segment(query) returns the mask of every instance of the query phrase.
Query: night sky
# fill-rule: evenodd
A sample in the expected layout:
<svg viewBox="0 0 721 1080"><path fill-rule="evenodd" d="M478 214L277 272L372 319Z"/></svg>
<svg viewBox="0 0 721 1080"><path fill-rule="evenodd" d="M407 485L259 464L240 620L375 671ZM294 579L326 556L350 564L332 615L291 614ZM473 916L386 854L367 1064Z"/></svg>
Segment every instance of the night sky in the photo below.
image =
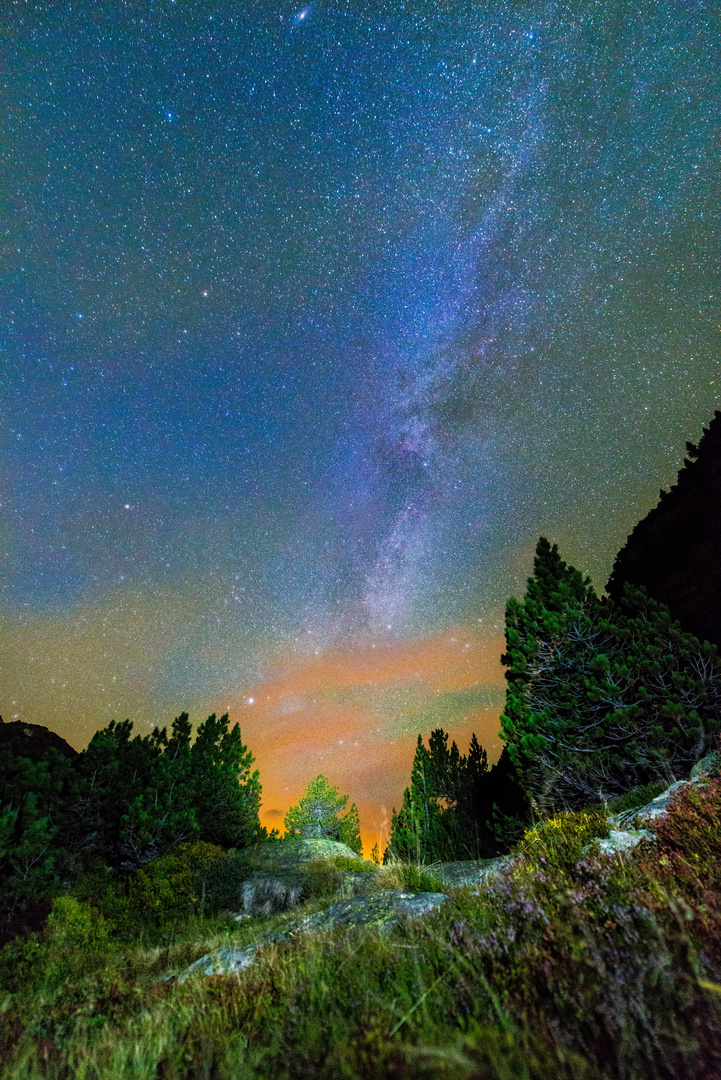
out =
<svg viewBox="0 0 721 1080"><path fill-rule="evenodd" d="M262 769L264 823L275 826L312 777L322 771L359 805L365 841L372 843L408 781L416 734L443 725L466 750L471 731L497 756L504 603L523 591L537 537L544 533L601 588L632 525L652 507L719 404L719 9L710 3L666 0L490 3L330 0L295 6L282 0L4 1L0 68L2 92L2 518L2 716L50 726L79 748L112 719L130 718L141 733L187 709L194 723L228 709Z"/></svg>

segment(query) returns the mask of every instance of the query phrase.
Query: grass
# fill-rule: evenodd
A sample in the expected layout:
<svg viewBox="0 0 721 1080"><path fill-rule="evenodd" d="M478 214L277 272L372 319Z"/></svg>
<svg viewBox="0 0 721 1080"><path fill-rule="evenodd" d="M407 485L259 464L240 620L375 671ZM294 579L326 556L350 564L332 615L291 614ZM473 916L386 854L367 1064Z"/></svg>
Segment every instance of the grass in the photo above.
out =
<svg viewBox="0 0 721 1080"><path fill-rule="evenodd" d="M608 859L587 846L601 812L562 815L529 831L519 848L524 858L486 890L451 889L442 908L419 921L404 920L388 935L362 928L301 937L262 948L254 964L236 976L189 979L181 984L161 978L221 944L246 945L259 935L292 925L294 913L236 924L231 919L194 917L173 931L153 931L131 943L118 940L96 909L72 897L57 903L44 934L12 942L0 953L1 1075L9 1080L238 1080L428 1078L508 1080L685 1080L718 1077L721 1067L721 779L704 789L682 792L657 830L656 848L643 844L627 858ZM407 881L426 882L424 868L399 865L381 868L383 887L409 888ZM319 910L330 900L319 896L306 910Z"/></svg>

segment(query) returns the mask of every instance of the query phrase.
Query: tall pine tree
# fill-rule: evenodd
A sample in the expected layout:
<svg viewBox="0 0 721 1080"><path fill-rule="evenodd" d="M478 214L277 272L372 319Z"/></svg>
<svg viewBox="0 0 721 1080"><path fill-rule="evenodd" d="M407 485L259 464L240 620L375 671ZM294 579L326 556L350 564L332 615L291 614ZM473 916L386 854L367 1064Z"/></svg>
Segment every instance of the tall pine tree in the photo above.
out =
<svg viewBox="0 0 721 1080"><path fill-rule="evenodd" d="M618 602L596 596L589 580L561 559L556 546L541 537L524 601L509 600L506 616L507 701L500 725L510 758L522 787L541 813L576 807L621 793L640 784L683 776L710 745L721 724L721 667L716 649L683 632L663 606L651 600L640 590L627 587Z"/></svg>
<svg viewBox="0 0 721 1080"><path fill-rule="evenodd" d="M524 797L513 778L508 756L504 753L498 763L489 770L486 753L473 733L468 755L461 755L455 742L448 746L448 733L439 728L431 732L427 748L419 734L411 775L411 786L405 790L400 811L393 810L390 838L385 857L421 862L447 861L491 857L506 849L508 841L518 834L517 813L523 814Z"/></svg>

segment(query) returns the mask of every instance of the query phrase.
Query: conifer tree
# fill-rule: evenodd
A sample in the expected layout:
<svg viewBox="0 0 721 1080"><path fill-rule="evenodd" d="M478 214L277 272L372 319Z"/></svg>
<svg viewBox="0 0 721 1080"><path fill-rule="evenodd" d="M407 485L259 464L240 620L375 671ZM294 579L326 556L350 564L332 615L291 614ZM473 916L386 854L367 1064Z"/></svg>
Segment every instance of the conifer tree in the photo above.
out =
<svg viewBox="0 0 721 1080"><path fill-rule="evenodd" d="M96 734L77 761L74 797L70 800L66 816L69 847L80 854L99 855L113 865L128 868L143 865L184 841L196 839L225 846L244 847L260 835L259 812L261 790L258 771L251 771L254 757L243 744L238 726L230 728L227 714L219 719L213 714L199 726L195 743L187 712L174 719L169 737L166 728L155 728L146 736L132 736L132 722L114 723Z"/></svg>
<svg viewBox="0 0 721 1080"><path fill-rule="evenodd" d="M349 809L341 819L341 826L338 833L338 840L346 845L359 855L362 855L362 845L358 810L356 804L352 803Z"/></svg>
<svg viewBox="0 0 721 1080"><path fill-rule="evenodd" d="M349 797L339 795L337 787L331 785L326 777L321 774L309 783L306 791L297 804L289 808L284 820L287 838L318 839L334 839L346 844L359 854L362 850L357 806L353 803L347 813L343 814Z"/></svg>
<svg viewBox="0 0 721 1080"><path fill-rule="evenodd" d="M400 811L393 810L390 836L385 858L427 862L488 857L498 854L518 832L515 814L524 798L510 774L507 756L489 770L486 754L473 733L468 755L461 755L455 742L448 746L448 733L439 728L431 732L427 748L419 734L411 775L411 786L405 790Z"/></svg>
<svg viewBox="0 0 721 1080"><path fill-rule="evenodd" d="M683 777L710 744L721 723L721 665L715 648L684 633L663 606L649 599L643 591L627 587L618 603L597 596L587 578L561 560L556 546L541 537L524 601L509 600L506 616L507 701L500 725L518 780L540 812L581 806L625 791L640 784Z"/></svg>

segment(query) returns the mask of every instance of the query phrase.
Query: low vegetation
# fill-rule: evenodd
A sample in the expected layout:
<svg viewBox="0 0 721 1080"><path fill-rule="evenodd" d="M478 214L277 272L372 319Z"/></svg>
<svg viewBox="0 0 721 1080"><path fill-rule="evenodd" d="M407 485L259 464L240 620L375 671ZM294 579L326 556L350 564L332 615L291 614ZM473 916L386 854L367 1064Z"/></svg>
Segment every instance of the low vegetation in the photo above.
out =
<svg viewBox="0 0 721 1080"><path fill-rule="evenodd" d="M261 949L251 967L231 977L167 978L222 943L243 946L270 930L292 925L293 913L237 923L226 913L204 914L195 884L206 874L206 903L211 904L210 872L223 861L210 846L156 862L152 889L135 883L133 897L158 896L158 905L136 902L134 938L111 902L79 883L74 895L57 897L43 932L13 939L0 954L3 1076L19 1080L82 1078L260 1080L267 1077L372 1078L389 1077L510 1078L695 1078L717 1076L721 1048L721 779L715 776L706 787L684 786L674 798L667 816L654 823L655 844L644 842L629 856L601 855L595 840L606 829L603 809L564 813L527 831L517 851L523 857L487 888L450 890L442 908L420 920L402 922L389 934L365 928L302 936ZM385 886L438 887L422 867L391 863L377 870ZM317 896L305 910L320 910L331 898Z"/></svg>

